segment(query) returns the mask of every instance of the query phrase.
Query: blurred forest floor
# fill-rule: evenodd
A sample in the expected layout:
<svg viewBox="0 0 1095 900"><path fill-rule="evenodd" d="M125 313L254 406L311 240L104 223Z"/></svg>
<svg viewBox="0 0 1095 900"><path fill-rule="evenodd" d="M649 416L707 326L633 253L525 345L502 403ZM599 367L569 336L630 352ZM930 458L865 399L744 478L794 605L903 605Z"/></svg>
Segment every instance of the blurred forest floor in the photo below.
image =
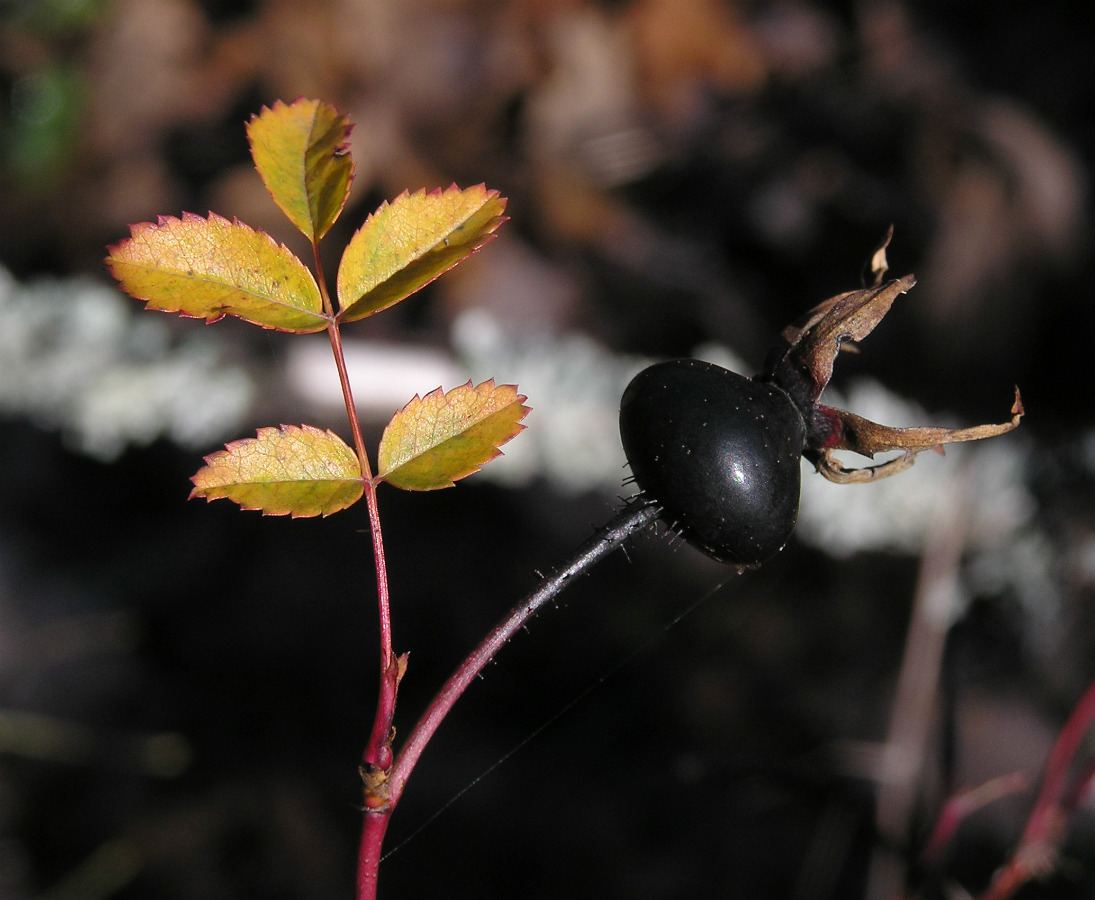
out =
<svg viewBox="0 0 1095 900"><path fill-rule="evenodd" d="M243 124L264 105L307 95L351 116L357 173L349 206L327 239L328 266L371 209L407 189L484 182L510 199L501 239L408 302L360 328L370 341L429 350L460 374L490 332L492 375L531 394L527 439L538 460L508 484L477 478L433 497L383 495L398 651L412 651L397 726L408 729L432 691L495 620L626 495L620 450L591 437L614 417L619 378L639 358L730 351L754 372L777 332L820 300L850 288L890 223L893 272L919 278L857 357L843 357L834 387L865 403L878 396L890 424L1003 421L1016 383L1029 413L1019 431L977 450L924 461L892 488L808 486L800 536L772 564L739 578L684 547L647 537L606 562L500 657L436 737L393 820L393 845L592 683L597 688L381 866L381 896L835 898L909 896L976 896L1014 847L1034 794L1032 785L969 815L935 873L913 863L948 793L1018 771L1036 780L1058 728L1095 675L1095 423L1089 343L1095 330L1092 264L1093 60L1084 3L724 2L717 0L311 0L302 3L217 0L0 0L0 898L334 898L351 896L359 816L356 768L375 698L373 585L363 518L286 522L184 500L201 453L280 420L341 428L337 414L293 390L288 338L227 321L210 328L113 304L102 258L130 224L187 211L236 217L305 253L252 170ZM1021 898L1095 898L1095 810L1086 799L1053 874ZM894 709L907 635L929 646L917 708ZM900 715L911 715L915 764L897 778L884 761ZM565 401L552 413L521 376L536 360ZM941 622L916 618L914 601L935 585L947 598Z"/></svg>

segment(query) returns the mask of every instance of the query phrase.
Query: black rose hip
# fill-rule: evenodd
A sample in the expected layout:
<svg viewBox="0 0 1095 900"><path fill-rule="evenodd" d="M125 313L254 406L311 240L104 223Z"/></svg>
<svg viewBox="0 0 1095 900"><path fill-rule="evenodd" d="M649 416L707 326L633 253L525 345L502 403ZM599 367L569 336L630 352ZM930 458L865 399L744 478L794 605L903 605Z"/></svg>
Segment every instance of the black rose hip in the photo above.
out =
<svg viewBox="0 0 1095 900"><path fill-rule="evenodd" d="M653 365L638 374L623 394L620 413L620 436L636 482L645 495L662 507L662 518L698 548L719 561L745 566L761 564L785 546L797 519L800 485L800 458L805 446L805 427L802 415L782 389L754 381L710 363L692 359L679 359Z"/></svg>
<svg viewBox="0 0 1095 900"><path fill-rule="evenodd" d="M875 278L873 286L839 295L820 304L800 322L783 330L761 372L754 380L700 360L680 359L656 364L640 372L624 391L620 413L620 437L644 506L658 508L661 519L695 546L717 560L745 567L758 565L776 554L788 541L797 519L802 455L824 476L835 483L864 482L895 474L912 465L918 453L950 443L979 440L1015 429L1024 412L1017 390L1010 422L959 429L929 427L893 428L818 402L842 345L864 339L885 315L896 298L916 284L911 275L883 284L889 235L870 262ZM903 450L898 458L862 468L846 469L833 452L846 449L870 458L881 452Z"/></svg>

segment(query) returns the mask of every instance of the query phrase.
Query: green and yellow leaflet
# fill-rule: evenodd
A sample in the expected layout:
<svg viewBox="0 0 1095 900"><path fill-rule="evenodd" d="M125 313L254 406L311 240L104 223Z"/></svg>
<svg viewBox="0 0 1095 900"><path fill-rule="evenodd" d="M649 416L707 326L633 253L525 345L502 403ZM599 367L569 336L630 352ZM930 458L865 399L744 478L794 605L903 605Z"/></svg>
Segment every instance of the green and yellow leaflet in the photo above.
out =
<svg viewBox="0 0 1095 900"><path fill-rule="evenodd" d="M232 442L223 450L206 457L206 465L191 479L194 485L191 497L204 497L209 500L227 497L245 509L259 510L268 515L291 515L295 517L325 516L350 506L363 496L364 484L359 464L353 450L335 434L309 425L297 426L259 428L257 437Z"/></svg>
<svg viewBox="0 0 1095 900"><path fill-rule="evenodd" d="M344 208L353 178L354 166L347 144L351 128L346 117L329 105L317 100L300 99L288 105L280 101L253 117L246 127L255 166L274 201L299 230L311 241L317 242L325 235Z"/></svg>
<svg viewBox="0 0 1095 900"><path fill-rule="evenodd" d="M506 200L497 192L478 185L463 190L452 184L448 189L399 195L391 204L383 203L353 236L343 255L336 278L341 321L355 321L387 308L418 290L483 246L504 220Z"/></svg>
<svg viewBox="0 0 1095 900"><path fill-rule="evenodd" d="M523 404L526 397L518 393L514 385L496 385L492 379L473 387L471 381L444 394L439 388L423 397L416 396L391 420L381 439L378 461L378 478L405 490L431 490L453 486L454 482L475 472L501 452L498 448L525 428L520 422L529 411Z"/></svg>
<svg viewBox="0 0 1095 900"><path fill-rule="evenodd" d="M156 224L144 223L131 226L131 237L110 248L107 264L124 290L154 309L215 321L228 314L266 328L292 332L315 332L326 328L330 319L323 312L320 291L310 271L292 252L266 234L237 221L231 221L211 213L208 219L185 212L181 218L161 216Z"/></svg>

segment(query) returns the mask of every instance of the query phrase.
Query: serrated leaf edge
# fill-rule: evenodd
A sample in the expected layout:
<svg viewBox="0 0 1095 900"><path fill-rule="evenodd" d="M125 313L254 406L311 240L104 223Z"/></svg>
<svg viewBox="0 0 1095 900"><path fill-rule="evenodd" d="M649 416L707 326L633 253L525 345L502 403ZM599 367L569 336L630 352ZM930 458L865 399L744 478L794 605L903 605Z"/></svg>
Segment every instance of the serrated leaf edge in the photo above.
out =
<svg viewBox="0 0 1095 900"><path fill-rule="evenodd" d="M348 482L357 481L361 484L363 494L366 481L360 470L360 464L352 448L334 431L303 423L299 426L282 423L278 426L265 426L257 428L255 437L242 438L229 442L221 449L203 457L205 466L188 479L195 485L188 496L188 500L205 498L209 503L219 499L227 499L235 503L243 510L259 512L263 515L279 516L288 515L292 518L313 518L318 515L324 518L347 508L360 500L361 494L350 503L337 509L316 513L299 513L293 510L277 511L269 511L260 506L249 506L244 503L226 495L216 496L206 496L197 485L201 472L213 465L215 461L232 454L233 449L249 443L261 442L264 434L275 432L284 435L291 431L300 431L310 434L333 438L343 445L354 458L358 469L358 477L354 479L344 479ZM323 479L287 479L284 483L292 483L305 484Z"/></svg>
<svg viewBox="0 0 1095 900"><path fill-rule="evenodd" d="M497 230L510 218L500 212L489 228L483 231L477 241L468 245L466 253L407 294L383 306L355 315L355 309L360 306L363 299L422 258L417 257L389 274L355 299L344 304L344 299L339 295L339 310L336 315L339 320L347 322L359 321L384 310L416 293L456 266L465 261L497 237ZM426 249L425 253L429 253L441 244L447 246L449 236L462 228L466 222L491 201L500 198L503 211L508 201L499 190L488 188L484 181L462 189L455 181L446 188L437 187L427 191L424 187L414 191L404 190L390 201L385 199L366 219L354 233L346 249L352 245L354 239L380 214L413 197L441 197L453 193L463 194L478 189L484 192L482 202L466 217L455 224Z"/></svg>
<svg viewBox="0 0 1095 900"><path fill-rule="evenodd" d="M468 471L447 482L425 490L442 489L455 486L455 482L481 471L486 464L505 454L500 448L516 437L528 427L521 421L532 409L524 404L529 397L519 392L518 384L505 383L496 385L493 377L474 385L472 379L445 391L441 385L423 395L415 394L390 420L389 425L413 405L438 396L445 397L463 388L476 391L486 385L491 385L491 392L507 388L512 389L514 393L514 400L493 411L489 415L477 420L473 425L479 425L496 415L500 414L515 403L519 405L520 415L515 423L515 430L494 446L492 455L476 465ZM414 456L385 471L377 473L373 478L374 483L387 482L390 476L420 457L447 442L459 436L454 434ZM393 483L392 486L402 490L414 490Z"/></svg>
<svg viewBox="0 0 1095 900"><path fill-rule="evenodd" d="M108 246L108 254L103 261L117 281L122 282L121 278L114 273L115 253L121 248L137 239L138 233L145 230L165 228L174 222L183 224L197 222L205 223L216 221L238 227L261 237L277 250L286 252L301 264L316 292L316 297L322 297L313 272L285 243L279 242L263 229L254 227L236 217L228 218L210 210L206 216L186 211L177 216L166 214L158 215L155 222L145 221L128 225L130 236ZM274 303L273 305L292 310L322 319L322 323L313 329L284 328L252 320L233 312L223 311L215 315L193 314L180 309L170 310L153 306L147 307L153 311L178 315L183 318L202 319L207 324L214 324L229 315L268 330L274 330L289 333L312 333L325 329L332 318L321 308L317 311L287 303ZM123 287L123 291L141 302L148 303L154 302L150 298L131 293ZM152 271L157 269L153 266L146 266L124 260L118 262ZM231 286L229 282L209 280L209 283ZM239 289L243 293L259 296L252 292Z"/></svg>
<svg viewBox="0 0 1095 900"><path fill-rule="evenodd" d="M301 95L288 103L278 98L272 105L263 105L258 113L254 113L245 125L246 132L254 166L270 198L292 224L308 239L318 242L326 235L344 211L356 176L356 161L351 157L349 174L345 194L339 205L339 209L321 232L316 232L316 223L312 218L311 202L309 202L309 223L312 229L311 236L306 232L288 215L268 185L260 167L255 160L251 130L252 123L267 112L274 114L282 110L290 110L299 103L315 103L315 112L321 107L331 110L344 129L344 140L334 148L333 155L338 156L349 152L351 146L348 138L355 127L348 114L344 114L333 105L325 101ZM306 188L302 191L305 198L310 200L311 195ZM312 126L315 122L315 113L313 113ZM307 169L306 161L303 169Z"/></svg>

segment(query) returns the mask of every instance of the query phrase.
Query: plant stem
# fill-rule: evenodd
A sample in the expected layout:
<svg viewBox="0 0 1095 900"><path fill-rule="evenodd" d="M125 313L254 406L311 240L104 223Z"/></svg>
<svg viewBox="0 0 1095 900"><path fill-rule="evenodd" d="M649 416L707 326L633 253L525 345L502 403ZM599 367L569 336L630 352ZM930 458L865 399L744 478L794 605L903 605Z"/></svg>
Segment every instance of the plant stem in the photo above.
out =
<svg viewBox="0 0 1095 900"><path fill-rule="evenodd" d="M365 785L365 812L360 842L357 881L357 900L375 900L380 852L392 808L386 801L386 773L393 761L391 741L398 686L406 662L396 658L392 646L389 587L376 488L350 384L341 337L339 316L335 314L321 264L318 241L312 241L315 269L324 309L329 318L327 330L339 378L363 482L372 538L377 587L380 653L380 672L377 704L370 735L362 756L361 774Z"/></svg>
<svg viewBox="0 0 1095 900"><path fill-rule="evenodd" d="M377 707L370 736L363 754L363 766L385 771L392 763L390 740L392 720L394 716L398 683L401 673L399 661L395 657L392 646L389 592L381 525L377 500L376 484L373 480L347 373L337 319L327 326L364 481L364 493L370 522L377 587L380 652L380 679Z"/></svg>
<svg viewBox="0 0 1095 900"><path fill-rule="evenodd" d="M401 796L407 780L430 739L462 693L509 639L534 616L545 603L558 595L576 575L583 573L632 535L649 525L660 514L660 508L648 502L639 501L628 504L576 550L561 566L555 569L495 627L448 679L418 722L388 772L362 771L366 780L380 786L379 791L367 784L366 794L384 795L386 802L378 808L365 808L358 863L358 900L375 900L379 864L384 836L392 813Z"/></svg>
<svg viewBox="0 0 1095 900"><path fill-rule="evenodd" d="M541 584L510 611L452 674L417 723L399 753L389 775L388 786L391 808L398 802L410 774L430 739L462 693L511 637L535 615L545 603L558 595L575 576L584 572L633 534L649 525L660 512L660 507L646 502L628 504L575 551L568 560L542 580Z"/></svg>
<svg viewBox="0 0 1095 900"><path fill-rule="evenodd" d="M379 863L383 841L391 815L392 808L376 811L365 810L359 849L359 855L357 877L357 900L375 900L377 893Z"/></svg>
<svg viewBox="0 0 1095 900"><path fill-rule="evenodd" d="M998 870L989 887L981 896L980 900L1009 900L1022 886L1033 878L1049 874L1057 866L1059 850L1075 808L1074 804L1084 790L1090 787L1091 771L1086 772L1076 783L1072 792L1067 789L1068 774L1083 740L1095 721L1095 682L1091 682L1071 713L1058 736L1047 763L1042 785L1018 846L1010 860Z"/></svg>
<svg viewBox="0 0 1095 900"><path fill-rule="evenodd" d="M317 281L325 311L330 318L327 329L337 370L364 486L364 494L370 522L377 586L380 652L380 678L377 706L370 736L363 754L363 766L372 770L385 770L393 763L390 742L392 720L394 716L398 683L402 673L401 664L395 657L392 646L390 603L386 563L375 483L373 478L346 366L338 317L334 312L321 263L318 241L313 241L313 251Z"/></svg>

